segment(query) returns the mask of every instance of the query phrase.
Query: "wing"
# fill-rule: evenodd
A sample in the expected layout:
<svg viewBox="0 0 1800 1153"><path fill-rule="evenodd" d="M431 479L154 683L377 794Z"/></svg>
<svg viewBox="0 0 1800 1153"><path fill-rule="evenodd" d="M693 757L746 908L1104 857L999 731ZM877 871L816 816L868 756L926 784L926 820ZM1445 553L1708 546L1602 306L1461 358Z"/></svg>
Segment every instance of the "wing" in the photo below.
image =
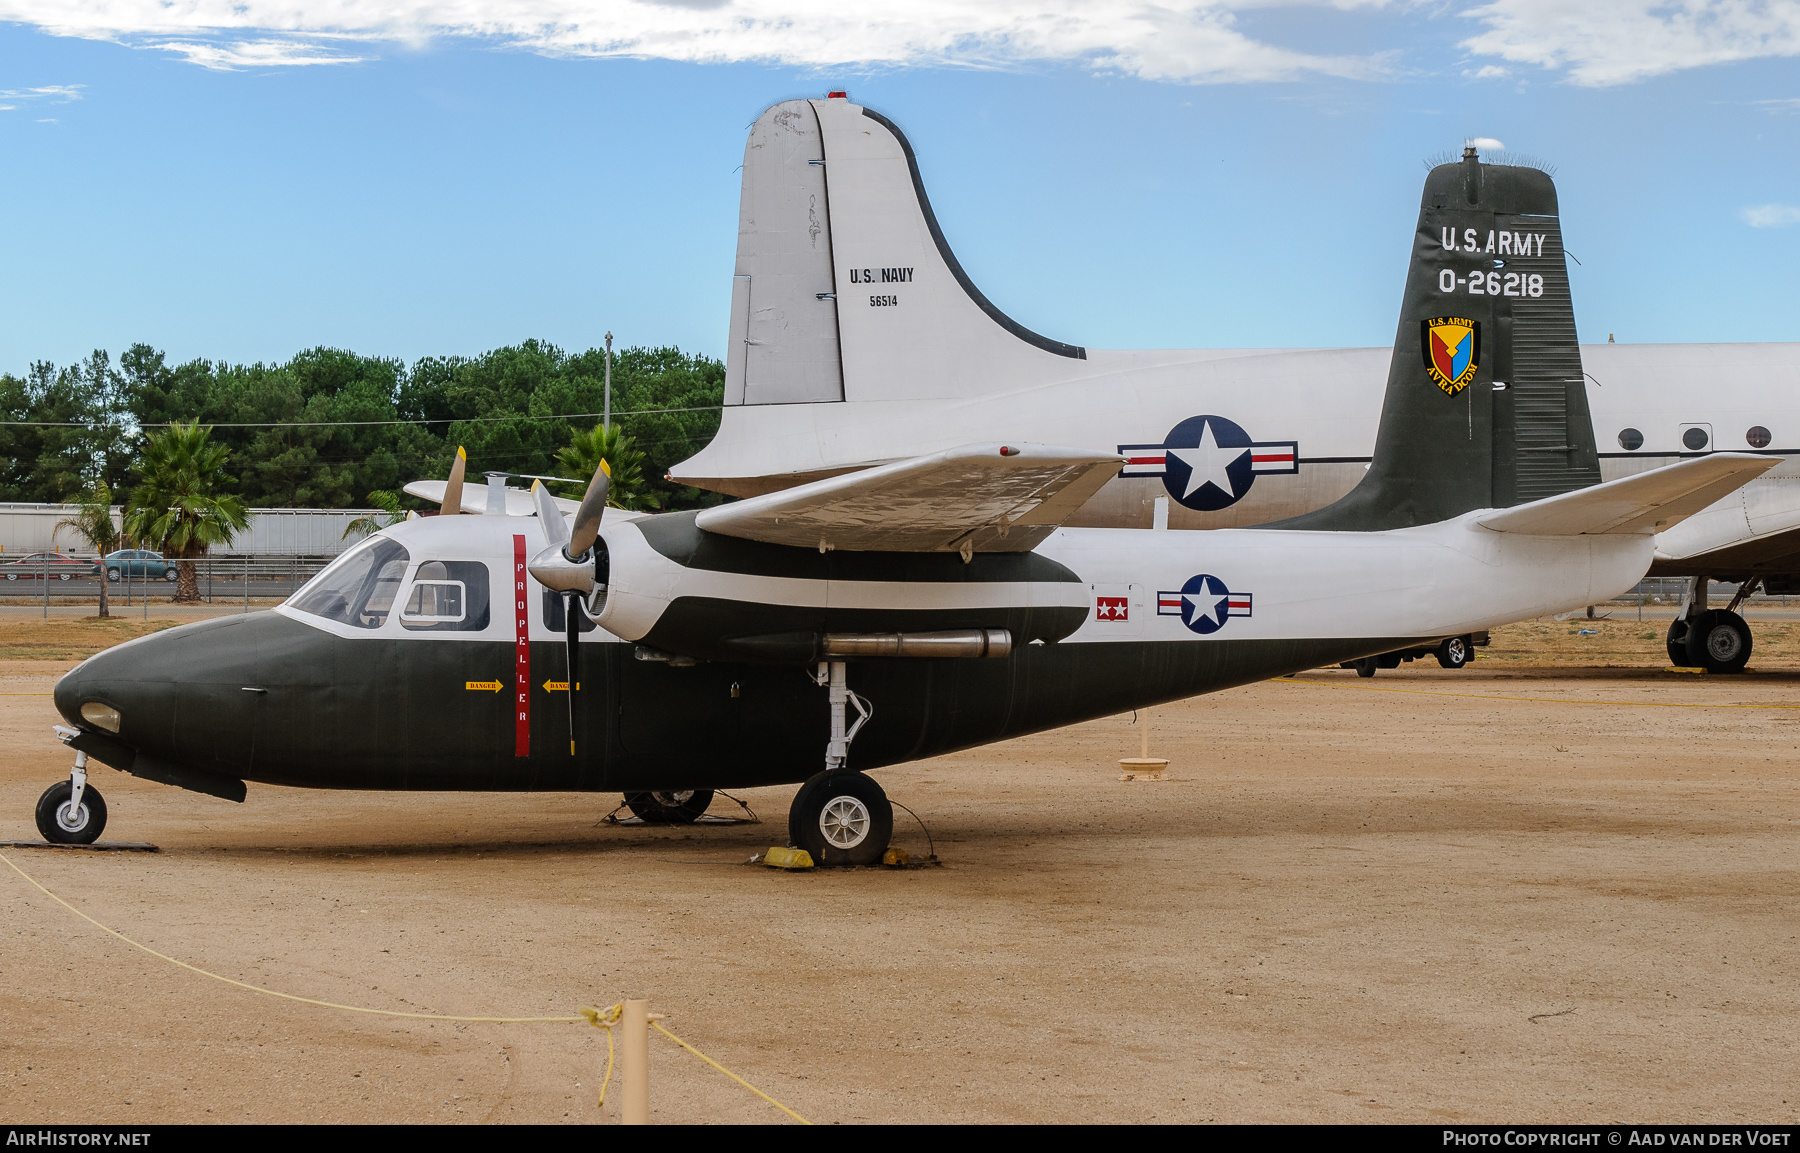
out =
<svg viewBox="0 0 1800 1153"><path fill-rule="evenodd" d="M1651 533L1666 529L1706 508L1782 462L1778 457L1720 452L1476 517L1477 523L1494 531L1546 536Z"/></svg>
<svg viewBox="0 0 1800 1153"><path fill-rule="evenodd" d="M885 465L707 509L696 518L697 527L719 534L783 545L857 551L935 552L940 551L1022 552L1031 550L1097 492L1119 469L1124 459L1115 454L1050 445L973 445Z"/></svg>
<svg viewBox="0 0 1800 1153"><path fill-rule="evenodd" d="M417 480L403 486L406 493L434 503L442 503L447 483L445 480ZM483 484L465 484L461 498L462 512L472 514L485 514L487 507L487 487ZM528 490L508 488L506 497L507 505L506 514L516 516L534 515L536 511L535 499ZM574 513L580 505L578 500L553 496L556 505L566 516Z"/></svg>

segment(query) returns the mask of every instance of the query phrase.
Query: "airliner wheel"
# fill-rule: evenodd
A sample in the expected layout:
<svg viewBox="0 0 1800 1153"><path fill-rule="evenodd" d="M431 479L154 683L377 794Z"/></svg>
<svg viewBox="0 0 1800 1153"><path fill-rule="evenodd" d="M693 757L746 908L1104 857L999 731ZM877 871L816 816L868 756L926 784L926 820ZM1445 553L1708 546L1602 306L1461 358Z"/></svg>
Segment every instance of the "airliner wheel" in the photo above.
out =
<svg viewBox="0 0 1800 1153"><path fill-rule="evenodd" d="M839 770L818 773L801 785L791 805L789 827L791 843L807 851L817 866L850 867L880 864L891 840L894 810L880 786L871 778L859 772Z"/></svg>
<svg viewBox="0 0 1800 1153"><path fill-rule="evenodd" d="M90 784L85 787L80 805L72 808L70 804L73 792L72 781L65 779L53 785L42 794L36 808L36 825L45 840L54 844L83 845L92 843L100 837L107 820L107 810L100 792Z"/></svg>
<svg viewBox="0 0 1800 1153"><path fill-rule="evenodd" d="M649 824L689 824L695 821L708 810L714 795L713 790L691 790L659 791L626 793L623 800L635 816Z"/></svg>
<svg viewBox="0 0 1800 1153"><path fill-rule="evenodd" d="M1672 620L1666 636L1666 648L1672 666L1689 667L1687 648L1688 620L1681 616L1677 616Z"/></svg>
<svg viewBox="0 0 1800 1153"><path fill-rule="evenodd" d="M1701 667L1712 673L1736 673L1742 671L1751 655L1752 635L1747 623L1737 613L1724 610L1709 610L1698 616L1686 637L1687 658L1683 663L1688 667Z"/></svg>

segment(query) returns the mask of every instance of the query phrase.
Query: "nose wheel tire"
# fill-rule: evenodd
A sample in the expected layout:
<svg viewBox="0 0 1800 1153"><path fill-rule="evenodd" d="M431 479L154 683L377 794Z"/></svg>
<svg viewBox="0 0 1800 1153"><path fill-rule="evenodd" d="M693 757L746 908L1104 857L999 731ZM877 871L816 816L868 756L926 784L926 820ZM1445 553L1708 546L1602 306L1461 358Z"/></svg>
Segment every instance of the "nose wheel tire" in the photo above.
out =
<svg viewBox="0 0 1800 1153"><path fill-rule="evenodd" d="M36 807L36 823L39 831L46 841L55 844L82 845L94 843L103 832L107 819L107 810L101 794L90 784L84 788L82 800L78 806L70 805L74 787L68 779L53 785L42 794Z"/></svg>
<svg viewBox="0 0 1800 1153"><path fill-rule="evenodd" d="M713 790L656 791L628 793L624 796L625 803L635 816L649 824L691 824L708 810L714 795Z"/></svg>
<svg viewBox="0 0 1800 1153"><path fill-rule="evenodd" d="M1684 636L1685 658L1679 663L1686 667L1700 667L1714 673L1736 673L1742 671L1751 655L1752 635L1747 623L1737 613L1724 610L1707 610L1694 620Z"/></svg>
<svg viewBox="0 0 1800 1153"><path fill-rule="evenodd" d="M807 851L817 866L850 867L880 864L892 838L893 809L880 786L871 778L857 771L829 770L815 775L802 785L790 807L789 830L791 843Z"/></svg>

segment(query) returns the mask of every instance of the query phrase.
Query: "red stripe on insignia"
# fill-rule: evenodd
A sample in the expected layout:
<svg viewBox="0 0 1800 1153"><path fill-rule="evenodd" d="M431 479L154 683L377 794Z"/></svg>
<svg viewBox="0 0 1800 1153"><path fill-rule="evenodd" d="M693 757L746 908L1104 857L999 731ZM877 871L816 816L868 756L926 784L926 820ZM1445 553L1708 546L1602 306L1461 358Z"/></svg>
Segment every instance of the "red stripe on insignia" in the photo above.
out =
<svg viewBox="0 0 1800 1153"><path fill-rule="evenodd" d="M1128 457L1126 461L1126 465L1161 465L1166 464L1166 455L1157 455L1156 456Z"/></svg>
<svg viewBox="0 0 1800 1153"><path fill-rule="evenodd" d="M1284 462L1291 461L1294 456L1292 451L1273 453L1252 453L1252 462L1268 462L1279 461Z"/></svg>
<svg viewBox="0 0 1800 1153"><path fill-rule="evenodd" d="M514 689L515 695L515 757L528 757L530 753L530 665L526 543L524 535L514 535L514 566L512 577L516 629Z"/></svg>

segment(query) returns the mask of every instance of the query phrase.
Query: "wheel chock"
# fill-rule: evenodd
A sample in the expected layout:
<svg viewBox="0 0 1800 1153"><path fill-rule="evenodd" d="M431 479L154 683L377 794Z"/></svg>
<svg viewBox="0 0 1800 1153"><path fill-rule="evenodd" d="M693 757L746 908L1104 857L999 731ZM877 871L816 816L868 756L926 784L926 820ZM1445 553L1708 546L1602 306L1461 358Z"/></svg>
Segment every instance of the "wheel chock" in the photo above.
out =
<svg viewBox="0 0 1800 1153"><path fill-rule="evenodd" d="M786 847L772 847L764 854L762 863L770 867L792 870L803 870L815 868L815 864L809 853L802 849Z"/></svg>
<svg viewBox="0 0 1800 1153"><path fill-rule="evenodd" d="M1122 771L1119 780L1123 782L1138 781L1162 781L1168 778L1164 776L1170 761L1161 758L1138 757L1121 759L1119 763Z"/></svg>
<svg viewBox="0 0 1800 1153"><path fill-rule="evenodd" d="M905 868L911 865L911 856L906 850L896 847L890 847L885 852L882 861L884 866L896 868Z"/></svg>

